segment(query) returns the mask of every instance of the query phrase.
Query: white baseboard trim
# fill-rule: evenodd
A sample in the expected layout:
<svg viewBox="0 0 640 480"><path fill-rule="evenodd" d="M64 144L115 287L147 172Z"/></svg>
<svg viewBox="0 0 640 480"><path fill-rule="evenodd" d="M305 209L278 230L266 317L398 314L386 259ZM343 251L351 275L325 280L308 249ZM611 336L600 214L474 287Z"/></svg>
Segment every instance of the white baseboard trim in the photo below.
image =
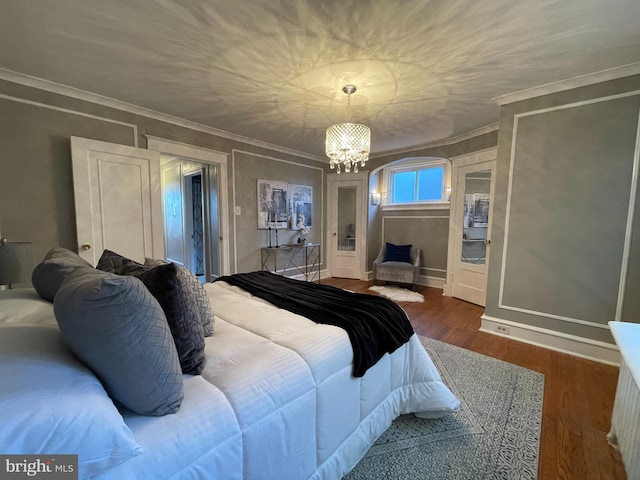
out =
<svg viewBox="0 0 640 480"><path fill-rule="evenodd" d="M293 272L300 271L296 268L287 268L274 272L280 275L284 275L290 278L294 278L297 280L304 280L304 273L297 273L294 275L286 275L289 272ZM329 278L329 273L326 269L324 270L320 270L320 281L324 278ZM314 275L313 279L314 283L318 281L318 277ZM317 274L317 270L314 269L312 276L313 275Z"/></svg>
<svg viewBox="0 0 640 480"><path fill-rule="evenodd" d="M436 277L430 276L420 275L418 279L418 285L420 285L435 288L444 289L446 280L445 278ZM366 272L366 279L370 281L374 279L372 270L371 271Z"/></svg>
<svg viewBox="0 0 640 480"><path fill-rule="evenodd" d="M481 324L480 331L496 335L559 352L613 366L619 366L621 359L620 352L616 345L580 337L498 318L485 315L481 316Z"/></svg>
<svg viewBox="0 0 640 480"><path fill-rule="evenodd" d="M429 276L419 276L418 284L433 288L444 289L445 285L446 279L444 278Z"/></svg>

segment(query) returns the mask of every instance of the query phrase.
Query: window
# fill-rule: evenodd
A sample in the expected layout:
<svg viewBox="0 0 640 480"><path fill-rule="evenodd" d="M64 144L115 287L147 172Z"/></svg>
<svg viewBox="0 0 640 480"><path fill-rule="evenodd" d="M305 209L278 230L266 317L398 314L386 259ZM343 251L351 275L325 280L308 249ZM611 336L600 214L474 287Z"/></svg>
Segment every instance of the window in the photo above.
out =
<svg viewBox="0 0 640 480"><path fill-rule="evenodd" d="M449 173L448 162L444 159L425 159L418 162L414 160L409 165L405 162L399 165L387 168L388 200L387 205L400 204L448 202L448 181Z"/></svg>

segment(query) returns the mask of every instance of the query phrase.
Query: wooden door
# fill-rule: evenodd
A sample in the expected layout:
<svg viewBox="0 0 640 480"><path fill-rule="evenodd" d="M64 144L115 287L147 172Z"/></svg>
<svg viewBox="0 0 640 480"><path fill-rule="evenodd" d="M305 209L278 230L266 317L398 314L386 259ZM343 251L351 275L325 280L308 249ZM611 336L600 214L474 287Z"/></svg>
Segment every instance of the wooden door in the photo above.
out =
<svg viewBox="0 0 640 480"><path fill-rule="evenodd" d="M164 244L160 176L159 152L76 137L71 137L71 146L78 244L80 255L94 266L105 248L140 262L144 261L145 257L164 258Z"/></svg>

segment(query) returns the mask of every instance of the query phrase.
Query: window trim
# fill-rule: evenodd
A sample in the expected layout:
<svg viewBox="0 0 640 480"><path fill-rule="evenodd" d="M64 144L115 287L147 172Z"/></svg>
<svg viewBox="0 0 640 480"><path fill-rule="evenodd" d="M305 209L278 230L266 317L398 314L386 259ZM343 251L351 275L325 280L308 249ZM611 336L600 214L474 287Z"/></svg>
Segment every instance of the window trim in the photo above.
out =
<svg viewBox="0 0 640 480"><path fill-rule="evenodd" d="M449 160L445 158L422 157L409 159L397 163L384 168L384 185L386 185L386 193L381 204L382 210L434 209L441 208L446 208L451 205L447 195L451 187L451 165ZM428 168L436 168L441 166L444 167L443 177L442 196L440 200L430 200L396 203L392 202L393 194L393 174L398 173L412 171L418 172L420 170ZM416 183L418 176L416 175Z"/></svg>

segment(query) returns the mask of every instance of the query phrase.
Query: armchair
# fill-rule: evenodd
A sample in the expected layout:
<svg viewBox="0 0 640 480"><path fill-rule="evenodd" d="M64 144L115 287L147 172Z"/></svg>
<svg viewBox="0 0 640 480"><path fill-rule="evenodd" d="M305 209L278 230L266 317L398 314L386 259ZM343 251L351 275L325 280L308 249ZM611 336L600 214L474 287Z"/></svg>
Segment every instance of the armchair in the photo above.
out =
<svg viewBox="0 0 640 480"><path fill-rule="evenodd" d="M374 284L378 286L378 281L393 282L412 284L412 290L416 291L420 267L420 248L414 245L397 246L389 243L383 244L378 257L374 260L373 265ZM398 254L404 252L408 251L409 255L398 255ZM387 256L387 249L391 250L392 255ZM402 258L404 256L409 258Z"/></svg>

